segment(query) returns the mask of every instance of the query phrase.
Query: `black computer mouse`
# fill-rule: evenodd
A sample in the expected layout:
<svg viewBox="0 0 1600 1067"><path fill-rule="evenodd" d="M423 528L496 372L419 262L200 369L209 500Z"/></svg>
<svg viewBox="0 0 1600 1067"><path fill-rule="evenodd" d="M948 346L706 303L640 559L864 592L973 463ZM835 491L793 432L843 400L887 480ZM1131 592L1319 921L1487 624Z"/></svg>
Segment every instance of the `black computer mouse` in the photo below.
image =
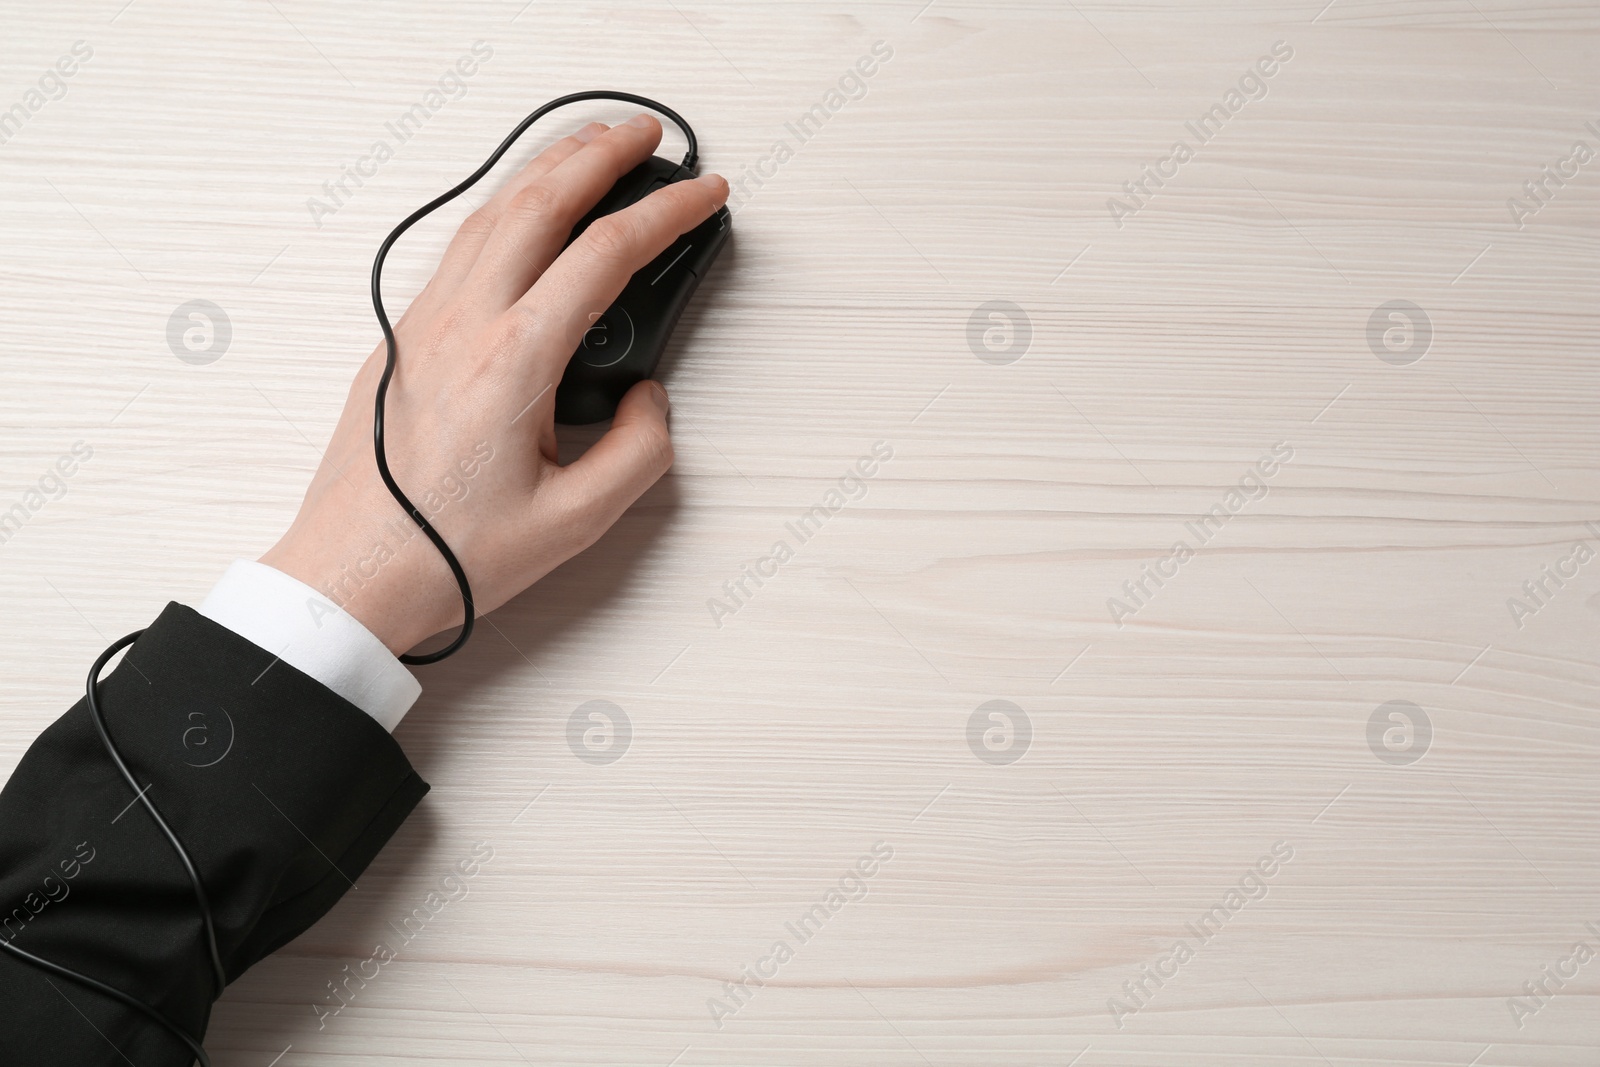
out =
<svg viewBox="0 0 1600 1067"><path fill-rule="evenodd" d="M555 403L555 421L568 425L583 425L611 418L627 389L653 374L679 317L730 235L731 213L723 206L704 222L681 237L629 281L617 299L586 332L558 385ZM571 232L568 246L596 219L626 207L665 185L696 177L678 163L653 156L621 178Z"/></svg>

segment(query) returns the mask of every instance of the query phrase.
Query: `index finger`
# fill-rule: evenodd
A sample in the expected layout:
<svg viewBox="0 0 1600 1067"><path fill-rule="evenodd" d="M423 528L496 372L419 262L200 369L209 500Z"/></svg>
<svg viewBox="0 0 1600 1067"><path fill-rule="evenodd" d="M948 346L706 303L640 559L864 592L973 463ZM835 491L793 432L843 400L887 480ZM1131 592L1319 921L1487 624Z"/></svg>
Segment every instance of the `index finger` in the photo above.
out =
<svg viewBox="0 0 1600 1067"><path fill-rule="evenodd" d="M644 268L683 234L698 226L725 204L729 194L728 184L720 175L710 174L664 186L636 203L593 221L513 306L510 313L530 318L538 331L548 337L552 331L558 343L554 350L564 363L576 348L587 329L616 299L634 273Z"/></svg>

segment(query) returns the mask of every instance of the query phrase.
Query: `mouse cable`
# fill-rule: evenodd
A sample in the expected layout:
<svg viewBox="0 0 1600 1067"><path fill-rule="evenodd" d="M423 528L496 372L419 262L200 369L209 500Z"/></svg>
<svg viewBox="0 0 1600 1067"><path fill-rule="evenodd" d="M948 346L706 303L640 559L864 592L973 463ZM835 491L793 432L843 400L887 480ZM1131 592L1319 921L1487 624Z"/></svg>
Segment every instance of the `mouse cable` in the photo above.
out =
<svg viewBox="0 0 1600 1067"><path fill-rule="evenodd" d="M596 99L618 100L649 108L666 116L684 132L688 148L681 165L686 170L694 170L699 150L694 132L681 116L658 102L629 93L597 90L566 95L546 103L523 120L477 170L451 189L423 206L402 221L386 238L376 254L371 277L371 299L386 343L386 365L376 391L373 434L376 463L381 477L389 492L440 552L456 580L463 603L464 621L458 634L448 645L431 653L399 655L400 662L415 665L436 663L462 648L473 631L475 611L469 582L461 563L440 534L400 488L391 473L385 451L385 399L397 362L397 343L383 303L381 289L382 268L390 248L413 224L472 187L490 170L532 124L552 110L574 102Z"/></svg>
<svg viewBox="0 0 1600 1067"><path fill-rule="evenodd" d="M387 362L377 390L374 426L374 450L379 473L389 491L440 551L455 577L463 599L465 621L458 636L445 648L429 654L399 656L407 664L429 664L443 659L462 648L472 631L474 615L470 586L460 562L436 530L402 492L388 468L384 443L384 401L397 361L396 340L381 297L381 271L389 249L413 224L473 186L491 169L529 127L552 110L571 103L596 99L623 101L652 109L669 118L685 135L688 147L681 166L691 171L697 162L698 148L694 130L674 110L648 98L624 92L597 90L565 95L547 103L523 119L478 169L453 188L404 219L382 243L374 261L371 285L373 305L386 341ZM190 855L132 774L108 731L98 699L99 676L113 655L133 644L145 631L139 630L120 638L104 650L91 667L86 684L86 707L104 748L118 770L175 851L192 885L205 939L218 998L228 983L220 955L213 913L201 877ZM142 1014L175 1036L192 1054L199 1067L212 1067L201 1042L157 1009L108 984L23 950L0 936L0 949L31 965L81 985Z"/></svg>

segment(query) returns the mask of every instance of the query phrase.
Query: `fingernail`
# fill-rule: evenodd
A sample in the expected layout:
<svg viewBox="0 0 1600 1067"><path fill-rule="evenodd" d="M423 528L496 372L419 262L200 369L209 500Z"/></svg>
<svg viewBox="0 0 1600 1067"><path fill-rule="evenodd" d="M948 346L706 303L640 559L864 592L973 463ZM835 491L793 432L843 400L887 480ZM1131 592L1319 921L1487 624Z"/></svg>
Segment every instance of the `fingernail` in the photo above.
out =
<svg viewBox="0 0 1600 1067"><path fill-rule="evenodd" d="M720 175L713 172L697 177L696 181L704 185L719 197L726 196L729 191L728 182Z"/></svg>
<svg viewBox="0 0 1600 1067"><path fill-rule="evenodd" d="M628 120L626 124L633 127L642 128L650 126L655 121L649 114L641 113Z"/></svg>
<svg viewBox="0 0 1600 1067"><path fill-rule="evenodd" d="M651 399L664 416L670 411L670 400L663 386L658 382L652 381L649 391Z"/></svg>
<svg viewBox="0 0 1600 1067"><path fill-rule="evenodd" d="M573 137L583 143L588 143L607 129L605 124L597 122L592 122L573 134Z"/></svg>

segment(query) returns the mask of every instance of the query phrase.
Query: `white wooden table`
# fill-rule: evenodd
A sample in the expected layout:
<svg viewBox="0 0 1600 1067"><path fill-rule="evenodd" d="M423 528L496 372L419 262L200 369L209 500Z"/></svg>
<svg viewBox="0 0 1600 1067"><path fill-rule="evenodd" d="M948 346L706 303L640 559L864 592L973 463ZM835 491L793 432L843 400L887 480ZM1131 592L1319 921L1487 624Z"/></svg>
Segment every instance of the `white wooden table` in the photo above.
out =
<svg viewBox="0 0 1600 1067"><path fill-rule="evenodd" d="M426 693L396 734L434 792L331 916L238 982L219 1003L209 1041L219 1067L388 1064L803 1065L1589 1065L1600 1059L1600 962L1566 963L1579 940L1600 951L1599 561L1597 241L1600 153L1599 11L1583 2L1373 0L798 4L311 3L106 0L53 7L11 3L0 62L0 107L24 107L0 151L1 511L20 501L79 440L93 455L0 546L5 662L0 775L75 695L92 654L175 599L195 604L230 559L257 555L287 524L375 328L364 290L374 247L396 220L467 173L518 118L549 97L588 87L628 88L670 102L698 126L706 167L745 180L731 245L681 328L668 363L679 458L675 471L597 546L495 616L466 654L423 672ZM391 264L394 292L418 287L464 206L421 229ZM399 143L388 131L480 40L491 53ZM804 540L788 529L879 443L887 458ZM195 299L221 308L228 337L171 344L168 319ZM447 871L475 853L492 856L446 905L426 910ZM591 118L621 120L628 109L601 105L561 114L517 155ZM336 1015L318 1015L345 966L377 975ZM749 563L770 573L734 603L724 589ZM420 906L395 960L366 962ZM333 203L324 189L357 165L371 172ZM47 75L82 40L71 78Z"/></svg>

